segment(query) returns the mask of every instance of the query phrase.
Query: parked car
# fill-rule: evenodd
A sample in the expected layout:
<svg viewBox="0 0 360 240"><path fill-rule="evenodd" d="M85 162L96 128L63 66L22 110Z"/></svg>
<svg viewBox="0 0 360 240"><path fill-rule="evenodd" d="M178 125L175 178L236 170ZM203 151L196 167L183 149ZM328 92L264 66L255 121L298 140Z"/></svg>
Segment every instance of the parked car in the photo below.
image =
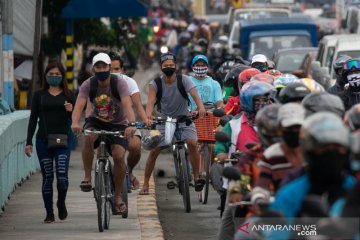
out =
<svg viewBox="0 0 360 240"><path fill-rule="evenodd" d="M294 48L280 49L275 53L273 58L272 58L275 64L275 68L283 73L291 73L296 70L300 68L302 64L307 53L317 51L317 47L310 47L306 48Z"/></svg>

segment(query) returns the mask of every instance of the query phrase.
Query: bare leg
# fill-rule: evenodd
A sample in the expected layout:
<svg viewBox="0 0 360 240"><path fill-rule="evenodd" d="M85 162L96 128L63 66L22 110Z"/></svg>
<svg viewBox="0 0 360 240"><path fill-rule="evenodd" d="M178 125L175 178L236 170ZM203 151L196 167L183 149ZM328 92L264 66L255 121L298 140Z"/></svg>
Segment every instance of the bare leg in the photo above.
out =
<svg viewBox="0 0 360 240"><path fill-rule="evenodd" d="M197 142L193 140L188 140L187 143L189 151L190 159L192 165L194 177L194 178L196 181L199 177L199 171L200 159L200 155L197 148Z"/></svg>
<svg viewBox="0 0 360 240"><path fill-rule="evenodd" d="M134 178L133 174L132 173L133 170L140 160L141 156L141 142L139 137L137 136L133 136L130 141L128 150L129 152L127 159L128 168L129 174L130 179L133 180Z"/></svg>
<svg viewBox="0 0 360 240"><path fill-rule="evenodd" d="M154 168L155 164L157 158L160 153L160 149L159 147L152 150L151 150L146 163L145 171L144 176L144 180L143 189L148 189L149 187L149 181Z"/></svg>
<svg viewBox="0 0 360 240"><path fill-rule="evenodd" d="M122 202L121 195L120 196L121 191L121 187L125 177L126 172L125 170L126 168L124 156L125 156L125 150L122 146L115 144L116 145L112 145L112 154L114 162L114 175L115 191L114 195L116 196L116 203L119 204Z"/></svg>
<svg viewBox="0 0 360 240"><path fill-rule="evenodd" d="M84 181L87 181L91 182L91 178L92 164L94 155L94 151L93 146L95 140L94 136L84 136L83 141L82 156L84 171L85 172Z"/></svg>

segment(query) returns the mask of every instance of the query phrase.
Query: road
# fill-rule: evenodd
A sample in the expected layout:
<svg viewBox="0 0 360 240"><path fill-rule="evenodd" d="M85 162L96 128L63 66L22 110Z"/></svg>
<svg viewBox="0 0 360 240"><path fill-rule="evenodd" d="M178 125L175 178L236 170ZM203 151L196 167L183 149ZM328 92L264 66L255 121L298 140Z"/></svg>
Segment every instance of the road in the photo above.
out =
<svg viewBox="0 0 360 240"><path fill-rule="evenodd" d="M216 192L210 187L210 193L208 203L204 205L198 201L197 194L193 188L190 189L191 201L191 207L192 209L190 213L185 213L181 195L178 194L178 189L176 188L171 190L167 189L167 183L174 180L174 166L171 153L162 153L157 160L155 172L156 197L160 220L164 233L165 240L203 239L216 239L217 231L221 221L219 211L217 209L220 199ZM164 177L158 177L157 174L161 168L165 173Z"/></svg>

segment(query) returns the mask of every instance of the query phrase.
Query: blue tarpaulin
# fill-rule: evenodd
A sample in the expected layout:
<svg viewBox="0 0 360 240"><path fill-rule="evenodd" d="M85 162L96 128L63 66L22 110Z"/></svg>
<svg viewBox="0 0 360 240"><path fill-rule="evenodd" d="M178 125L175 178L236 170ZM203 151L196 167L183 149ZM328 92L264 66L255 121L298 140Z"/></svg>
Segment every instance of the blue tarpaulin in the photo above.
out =
<svg viewBox="0 0 360 240"><path fill-rule="evenodd" d="M70 19L79 18L89 18L112 17L122 17L143 16L147 16L147 9L145 5L137 0L70 0L68 4L63 8L62 13L62 17Z"/></svg>

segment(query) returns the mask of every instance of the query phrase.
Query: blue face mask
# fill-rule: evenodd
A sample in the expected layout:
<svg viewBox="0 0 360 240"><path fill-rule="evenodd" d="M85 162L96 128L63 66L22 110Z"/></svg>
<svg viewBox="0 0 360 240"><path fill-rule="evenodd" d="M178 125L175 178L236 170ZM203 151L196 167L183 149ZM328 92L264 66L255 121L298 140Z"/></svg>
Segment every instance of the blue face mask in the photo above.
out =
<svg viewBox="0 0 360 240"><path fill-rule="evenodd" d="M51 86L59 86L62 80L62 76L48 76L46 77L47 83Z"/></svg>
<svg viewBox="0 0 360 240"><path fill-rule="evenodd" d="M95 74L96 78L100 81L105 81L110 75L110 71L106 71L102 72L95 72Z"/></svg>

